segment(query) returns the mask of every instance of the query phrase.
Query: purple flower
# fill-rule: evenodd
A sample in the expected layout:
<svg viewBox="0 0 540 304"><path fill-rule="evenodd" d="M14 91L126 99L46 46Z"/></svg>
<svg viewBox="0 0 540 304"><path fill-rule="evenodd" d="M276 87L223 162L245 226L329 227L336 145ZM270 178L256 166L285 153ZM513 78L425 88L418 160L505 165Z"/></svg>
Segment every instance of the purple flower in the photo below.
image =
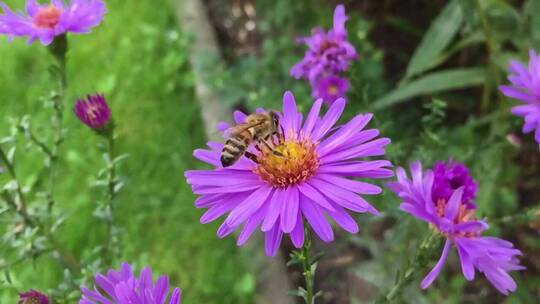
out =
<svg viewBox="0 0 540 304"><path fill-rule="evenodd" d="M470 208L476 208L473 202L476 196L477 188L476 182L473 179L469 174L468 168L462 164L451 160L446 163L440 161L436 162L433 168L434 176L434 180L432 192L432 198L435 203L440 199L448 201L454 191L463 186L463 191L462 202Z"/></svg>
<svg viewBox="0 0 540 304"><path fill-rule="evenodd" d="M77 100L73 110L75 114L81 122L93 129L98 130L102 129L110 122L111 118L111 111L103 95L96 94L94 95L88 95L86 99L81 99Z"/></svg>
<svg viewBox="0 0 540 304"><path fill-rule="evenodd" d="M83 287L81 288L82 294L82 299L78 302L81 304L109 304L113 303L118 304L161 304L165 302L169 294L169 278L165 275L159 277L157 281L153 284L152 271L148 266L143 269L138 277L133 274L132 267L127 263L122 263L121 267L119 271L109 270L106 275L96 274L95 281L97 285L93 290ZM168 302L170 304L179 304L181 301L181 292L179 288L174 288Z"/></svg>
<svg viewBox="0 0 540 304"><path fill-rule="evenodd" d="M71 0L70 4L66 5L63 0L52 0L50 4L43 5L34 0L27 0L26 5L26 15L22 12L14 12L4 3L0 1L0 6L3 10L3 14L0 17L0 34L5 34L11 39L16 36L24 36L28 37L28 43L31 43L38 38L42 44L47 45L51 44L55 37L69 32L76 33L88 33L90 29L100 24L106 11L105 4L102 0Z"/></svg>
<svg viewBox="0 0 540 304"><path fill-rule="evenodd" d="M223 144L214 142L207 143L211 150L195 150L194 157L215 167L211 170L199 170L187 171L185 175L195 194L201 195L195 202L195 207L208 209L201 218L201 223L206 224L228 214L217 233L221 239L242 225L237 244L241 247L259 226L266 236L266 255L273 256L279 248L283 234L289 234L295 247L300 248L304 242L304 223L310 226L323 241L330 242L335 237L328 219L332 219L342 228L351 233L358 233L358 225L346 210L363 213L368 212L375 215L379 212L359 195L373 195L381 193L380 187L352 178L387 178L392 176L391 163L386 160L365 159L365 158L385 155L384 147L391 142L388 138L375 139L379 134L378 129L364 129L371 119L373 114L360 114L342 126L335 126L345 107L345 99L339 99L332 103L325 115L319 117L323 100L316 101L304 121L298 110L292 93L286 92L283 99L283 113L278 113L283 134L270 139L273 151L261 145L247 149L256 156L256 163L244 156L232 166L223 168L220 160ZM245 123L246 115L237 111L234 116L236 123Z"/></svg>
<svg viewBox="0 0 540 304"><path fill-rule="evenodd" d="M456 247L461 264L463 275L469 281L474 279L476 269L484 274L494 287L502 293L506 295L516 290L516 284L508 272L525 268L518 263L517 256L521 255L521 251L514 248L512 243L495 237L481 236L482 231L488 228L487 222L475 219L475 209L463 202L463 197L466 187L462 186L453 191L448 200L441 198L434 202L432 192L439 187L438 183L432 170L422 171L422 165L418 162L411 164L411 181L402 167L396 170L397 182L393 182L388 185L402 200L400 206L401 210L413 216L430 224L431 228L446 238L443 251L439 260L429 274L422 280L421 287L425 289L432 283L439 274L447 258L451 245Z"/></svg>
<svg viewBox="0 0 540 304"><path fill-rule="evenodd" d="M315 99L322 98L325 102L329 103L333 102L339 98L344 98L349 86L349 82L344 78L337 76L333 75L329 75L319 80L316 86L316 89L313 93L313 98Z"/></svg>
<svg viewBox="0 0 540 304"><path fill-rule="evenodd" d="M19 299L18 304L49 304L49 300L47 296L44 294L34 290L29 290L31 291L24 292L19 294Z"/></svg>
<svg viewBox="0 0 540 304"><path fill-rule="evenodd" d="M512 108L513 114L524 118L525 122L522 129L523 133L529 133L535 130L535 140L540 144L540 55L538 55L531 49L529 54L530 58L528 68L514 60L510 62L509 69L510 74L507 79L511 82L511 86L500 86L501 92L508 97L514 98L520 100L523 104Z"/></svg>
<svg viewBox="0 0 540 304"><path fill-rule="evenodd" d="M349 62L357 58L357 53L354 47L347 40L347 33L345 27L345 23L348 19L345 13L345 9L343 5L338 5L334 11L333 28L327 32L320 28L315 28L311 36L300 38L300 42L306 44L308 48L302 61L295 65L291 70L291 75L298 79L303 78L313 83L323 74L336 74L344 71L349 67Z"/></svg>

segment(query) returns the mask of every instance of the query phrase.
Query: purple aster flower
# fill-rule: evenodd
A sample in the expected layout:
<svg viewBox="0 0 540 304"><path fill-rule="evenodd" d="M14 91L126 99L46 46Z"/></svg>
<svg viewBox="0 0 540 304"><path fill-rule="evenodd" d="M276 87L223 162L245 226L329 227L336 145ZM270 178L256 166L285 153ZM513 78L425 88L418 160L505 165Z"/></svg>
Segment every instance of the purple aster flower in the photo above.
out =
<svg viewBox="0 0 540 304"><path fill-rule="evenodd" d="M344 71L348 68L350 61L354 60L358 57L354 46L347 41L347 32L345 28L345 23L348 19L345 13L345 9L343 5L338 5L334 11L333 24L333 28L327 32L320 28L315 28L310 37L299 38L299 42L306 44L308 48L302 61L293 66L290 72L293 77L297 79L303 78L315 84L322 75L337 74Z"/></svg>
<svg viewBox="0 0 540 304"><path fill-rule="evenodd" d="M463 186L463 191L462 202L470 208L476 208L473 202L476 196L477 188L476 182L473 179L469 174L468 168L462 164L451 160L446 163L440 161L436 162L433 168L434 176L434 181L432 191L432 198L435 203L440 199L448 201L454 191Z"/></svg>
<svg viewBox="0 0 540 304"><path fill-rule="evenodd" d="M75 114L81 122L85 124L91 128L97 130L103 129L111 120L111 111L103 95L96 94L94 95L88 95L86 99L81 99L77 100L73 110Z"/></svg>
<svg viewBox="0 0 540 304"><path fill-rule="evenodd" d="M237 244L243 246L258 227L265 233L267 255L273 256L279 248L283 234L289 234L295 247L300 248L304 242L304 224L309 225L320 239L326 242L332 241L334 237L333 231L328 219L332 220L349 233L358 233L358 225L346 210L362 213L379 214L361 195L375 195L381 192L380 187L352 178L387 178L392 176L391 163L386 160L364 159L384 155L384 147L391 142L388 138L377 138L380 132L376 129L364 129L371 119L373 114L360 114L342 126L335 126L345 107L345 99L339 99L332 103L325 115L319 117L323 100L316 101L305 120L298 110L292 93L286 92L283 99L283 113L278 113L283 134L271 138L273 150L260 146L247 148L256 158L256 163L243 155L234 165L223 168L220 161L223 144L214 142L207 143L211 150L195 150L194 157L215 167L214 169L186 171L185 175L195 194L201 195L195 202L195 207L208 209L201 218L201 223L206 224L228 214L217 233L221 239L242 225ZM236 123L245 123L246 115L237 111L234 116Z"/></svg>
<svg viewBox="0 0 540 304"><path fill-rule="evenodd" d="M49 300L47 296L44 294L34 290L29 290L31 291L24 292L19 294L19 299L18 304L49 304Z"/></svg>
<svg viewBox="0 0 540 304"><path fill-rule="evenodd" d="M83 287L81 288L82 294L82 299L78 302L81 304L109 304L113 303L118 304L161 304L165 302L169 294L169 278L165 275L159 277L157 281L153 284L152 271L148 266L143 269L138 277L133 274L132 267L127 263L122 263L121 267L119 271L109 270L106 275L96 274L95 281L97 285L93 290ZM168 302L170 304L181 304L181 290L178 288L174 288Z"/></svg>
<svg viewBox="0 0 540 304"><path fill-rule="evenodd" d="M500 86L501 92L508 97L520 100L523 104L512 108L513 114L524 118L525 122L522 129L523 133L529 133L535 130L535 140L540 144L540 55L538 55L531 49L529 54L530 58L528 68L517 61L513 60L509 66L509 73L508 79L512 84L509 86Z"/></svg>
<svg viewBox="0 0 540 304"><path fill-rule="evenodd" d="M393 182L388 185L402 200L400 206L401 210L413 216L430 224L431 228L446 238L442 254L439 260L429 274L421 281L421 287L425 289L434 281L439 274L446 260L451 247L456 247L461 264L463 275L469 281L475 278L475 269L483 273L495 288L505 295L516 290L516 284L508 272L514 270L525 269L519 263L517 256L521 255L521 251L514 248L512 243L495 237L481 236L482 231L488 228L487 222L475 219L475 209L464 203L463 198L465 186L460 187L452 192L448 199L440 198L436 201L433 200L432 190L439 188L434 172L430 169L423 173L421 164L417 162L411 165L411 181L402 167L396 170L397 182Z"/></svg>
<svg viewBox="0 0 540 304"><path fill-rule="evenodd" d="M0 34L5 34L11 39L16 36L24 36L28 37L28 44L38 39L45 45L51 44L55 37L69 32L76 33L88 33L90 29L100 24L106 11L105 4L102 0L71 0L70 4L66 5L63 0L53 0L48 4L40 4L35 0L26 0L26 15L22 12L14 12L4 3L0 1L0 6L3 10L3 14L0 17Z"/></svg>
<svg viewBox="0 0 540 304"><path fill-rule="evenodd" d="M345 96L349 86L348 80L334 75L329 75L319 80L316 85L316 89L313 93L313 98L316 99L321 98L327 103L331 103L339 98L345 98Z"/></svg>

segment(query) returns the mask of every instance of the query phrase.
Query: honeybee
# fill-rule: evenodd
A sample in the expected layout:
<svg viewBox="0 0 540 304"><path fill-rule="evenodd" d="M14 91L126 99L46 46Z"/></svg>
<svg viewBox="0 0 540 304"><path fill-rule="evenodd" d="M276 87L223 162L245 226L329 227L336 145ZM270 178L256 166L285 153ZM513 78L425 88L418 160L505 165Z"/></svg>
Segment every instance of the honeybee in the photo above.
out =
<svg viewBox="0 0 540 304"><path fill-rule="evenodd" d="M237 124L224 132L229 136L224 145L221 156L221 162L223 167L227 167L232 165L238 161L240 157L244 155L255 162L257 162L257 156L247 150L251 143L256 142L265 145L268 149L273 150L269 142L273 135L279 134L280 125L279 124L279 117L277 113L273 111L269 111L265 112L251 114L246 117L245 123Z"/></svg>

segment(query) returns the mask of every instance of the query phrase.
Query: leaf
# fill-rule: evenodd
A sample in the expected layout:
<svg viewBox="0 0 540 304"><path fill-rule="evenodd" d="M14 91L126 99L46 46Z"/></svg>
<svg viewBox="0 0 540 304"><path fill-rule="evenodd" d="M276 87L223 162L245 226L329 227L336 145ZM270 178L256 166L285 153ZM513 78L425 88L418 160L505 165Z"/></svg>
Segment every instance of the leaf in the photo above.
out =
<svg viewBox="0 0 540 304"><path fill-rule="evenodd" d="M445 7L441 13L435 20L430 27L415 51L407 68L405 79L408 79L433 67L438 64L437 60L442 52L450 43L462 25L463 19L463 13L458 0L453 0Z"/></svg>
<svg viewBox="0 0 540 304"><path fill-rule="evenodd" d="M387 94L387 95L375 101L372 106L372 109L379 110L396 104L404 101L409 98L421 95L464 88L484 84L486 75L484 68L474 67L472 68L466 68L452 69L441 71L431 73L411 82L401 86Z"/></svg>

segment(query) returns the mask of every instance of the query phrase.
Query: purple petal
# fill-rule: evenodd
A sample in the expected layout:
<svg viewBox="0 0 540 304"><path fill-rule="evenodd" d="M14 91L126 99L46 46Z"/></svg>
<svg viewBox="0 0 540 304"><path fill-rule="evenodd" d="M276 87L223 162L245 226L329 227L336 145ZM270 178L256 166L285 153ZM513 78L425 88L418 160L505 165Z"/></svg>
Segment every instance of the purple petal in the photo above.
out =
<svg viewBox="0 0 540 304"><path fill-rule="evenodd" d="M225 222L232 227L236 227L257 211L263 204L267 199L272 192L272 188L268 186L262 186L250 195L231 212Z"/></svg>
<svg viewBox="0 0 540 304"><path fill-rule="evenodd" d="M317 125L313 131L312 137L311 137L313 141L317 141L321 139L334 125L340 117L345 107L346 103L344 99L340 98L333 103L332 104L329 109L325 115Z"/></svg>
<svg viewBox="0 0 540 304"><path fill-rule="evenodd" d="M300 212L298 212L296 224L295 228L293 230L290 235L291 240L295 248L300 248L303 246L304 242L304 229L303 220Z"/></svg>
<svg viewBox="0 0 540 304"><path fill-rule="evenodd" d="M425 289L430 286L435 279L436 279L443 267L448 255L450 247L451 247L451 241L447 239L444 245L443 251L440 258L434 267L426 277L422 280L421 285L421 289Z"/></svg>
<svg viewBox="0 0 540 304"><path fill-rule="evenodd" d="M297 188L293 186L285 190L285 196L280 216L281 222L281 228L284 233L289 233L293 230L296 225L297 216L299 211L299 194Z"/></svg>
<svg viewBox="0 0 540 304"><path fill-rule="evenodd" d="M462 271L465 278L469 281L473 280L475 275L475 272L473 264L471 258L463 247L459 245L459 242L456 242L456 246L460 260Z"/></svg>
<svg viewBox="0 0 540 304"><path fill-rule="evenodd" d="M307 117L301 132L307 137L310 138L311 136L312 131L319 117L320 110L323 102L322 99L317 99L319 100L316 100L311 109Z"/></svg>
<svg viewBox="0 0 540 304"><path fill-rule="evenodd" d="M310 199L322 207L328 210L333 211L334 211L334 208L330 202L317 190L313 187L307 182L301 184L297 184L300 191L303 195L304 196Z"/></svg>
<svg viewBox="0 0 540 304"><path fill-rule="evenodd" d="M461 202L461 201L464 188L463 186L454 191L447 204L446 203L445 212L445 218L449 220L454 220L454 219L458 213Z"/></svg>
<svg viewBox="0 0 540 304"><path fill-rule="evenodd" d="M326 242L330 242L333 240L334 236L331 226L328 223L319 207L314 203L309 200L302 201L301 209L303 214L316 234L320 237L320 239Z"/></svg>
<svg viewBox="0 0 540 304"><path fill-rule="evenodd" d="M269 201L269 206L267 214L264 219L261 230L265 232L273 228L279 216L282 206L286 202L283 198L284 194L284 191L280 189L275 189L273 194Z"/></svg>
<svg viewBox="0 0 540 304"><path fill-rule="evenodd" d="M283 234L278 224L276 224L271 230L265 233L266 236L265 241L265 251L267 256L271 256L271 257L275 256L276 253L280 246L282 238L282 234Z"/></svg>

